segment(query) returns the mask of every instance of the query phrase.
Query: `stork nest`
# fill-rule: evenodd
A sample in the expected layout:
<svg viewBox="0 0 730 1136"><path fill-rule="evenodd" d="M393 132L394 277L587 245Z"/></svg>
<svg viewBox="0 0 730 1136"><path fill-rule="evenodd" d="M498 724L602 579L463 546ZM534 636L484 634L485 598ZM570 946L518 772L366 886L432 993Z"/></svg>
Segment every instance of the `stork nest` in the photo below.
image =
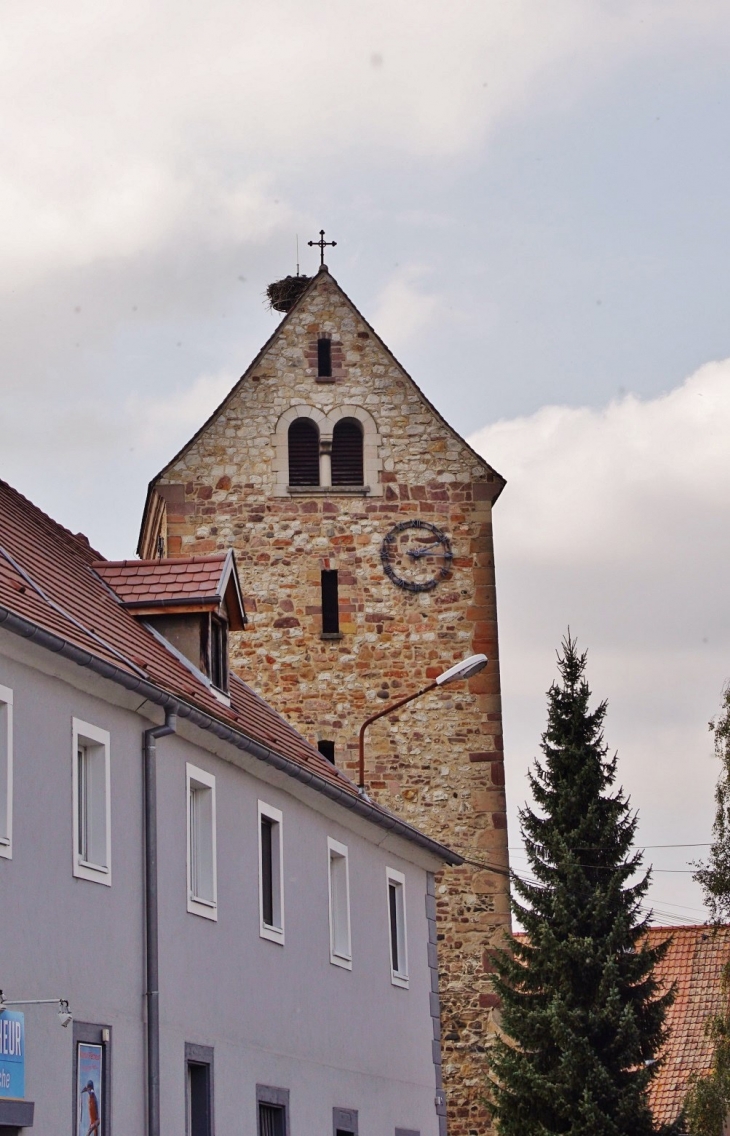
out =
<svg viewBox="0 0 730 1136"><path fill-rule="evenodd" d="M270 308L282 312L288 312L311 281L311 277L303 275L288 276L269 285L266 290Z"/></svg>

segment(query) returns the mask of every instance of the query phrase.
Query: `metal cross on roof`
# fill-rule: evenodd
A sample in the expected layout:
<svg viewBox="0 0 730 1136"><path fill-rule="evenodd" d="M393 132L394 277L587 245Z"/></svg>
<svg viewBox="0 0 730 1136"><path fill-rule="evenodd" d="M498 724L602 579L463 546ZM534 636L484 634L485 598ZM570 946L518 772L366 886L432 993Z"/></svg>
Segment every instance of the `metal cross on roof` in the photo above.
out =
<svg viewBox="0 0 730 1136"><path fill-rule="evenodd" d="M315 242L311 240L308 243L309 247L316 246L320 248L321 260L319 265L324 266L324 253L325 247L330 246L335 247L337 243L336 241L328 242L324 240L325 231L320 229L320 240Z"/></svg>

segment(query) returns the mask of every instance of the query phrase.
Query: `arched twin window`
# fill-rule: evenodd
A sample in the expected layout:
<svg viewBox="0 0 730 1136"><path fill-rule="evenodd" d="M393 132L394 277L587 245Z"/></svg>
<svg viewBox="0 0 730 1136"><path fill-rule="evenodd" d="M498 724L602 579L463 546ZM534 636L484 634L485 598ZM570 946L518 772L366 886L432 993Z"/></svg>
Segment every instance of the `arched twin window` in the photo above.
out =
<svg viewBox="0 0 730 1136"><path fill-rule="evenodd" d="M300 418L291 423L288 432L289 486L317 486L330 483L320 475L320 438L318 428L311 418ZM331 456L331 486L360 486L364 484L363 445L363 433L361 423L355 418L343 418L336 423L333 430Z"/></svg>

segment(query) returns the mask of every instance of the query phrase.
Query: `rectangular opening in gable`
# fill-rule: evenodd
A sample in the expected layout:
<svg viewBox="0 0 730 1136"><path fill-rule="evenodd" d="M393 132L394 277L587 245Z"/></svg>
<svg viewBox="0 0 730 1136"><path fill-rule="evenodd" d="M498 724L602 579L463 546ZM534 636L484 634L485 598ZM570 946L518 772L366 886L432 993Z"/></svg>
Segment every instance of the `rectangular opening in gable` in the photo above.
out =
<svg viewBox="0 0 730 1136"><path fill-rule="evenodd" d="M318 377L332 377L331 341L329 338L320 337L318 340Z"/></svg>

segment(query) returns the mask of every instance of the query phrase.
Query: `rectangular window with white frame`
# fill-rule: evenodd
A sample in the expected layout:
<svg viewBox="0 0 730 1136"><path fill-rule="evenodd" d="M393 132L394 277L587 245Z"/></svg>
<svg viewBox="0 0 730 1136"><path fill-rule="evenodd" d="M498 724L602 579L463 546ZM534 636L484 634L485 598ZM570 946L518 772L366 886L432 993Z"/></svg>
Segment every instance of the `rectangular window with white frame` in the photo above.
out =
<svg viewBox="0 0 730 1136"><path fill-rule="evenodd" d="M407 988L409 984L408 969L405 888L405 878L403 873L391 868L386 868L388 911L388 920L390 944L391 980L394 985Z"/></svg>
<svg viewBox="0 0 730 1136"><path fill-rule="evenodd" d="M330 944L330 961L335 965L352 970L349 881L349 863L347 847L332 838L328 838L329 910Z"/></svg>
<svg viewBox="0 0 730 1136"><path fill-rule="evenodd" d="M259 800L258 807L260 936L283 945L284 942L283 852L283 827L281 811Z"/></svg>
<svg viewBox="0 0 730 1136"><path fill-rule="evenodd" d="M0 686L0 857L12 859L13 785L13 690L4 686Z"/></svg>
<svg viewBox="0 0 730 1136"><path fill-rule="evenodd" d="M216 811L215 776L187 762L186 768L187 816L187 870L188 890L187 911L208 919L217 920Z"/></svg>
<svg viewBox="0 0 730 1136"><path fill-rule="evenodd" d="M73 873L76 877L111 886L111 807L110 774L110 735L107 731L73 717L72 721L73 795Z"/></svg>

